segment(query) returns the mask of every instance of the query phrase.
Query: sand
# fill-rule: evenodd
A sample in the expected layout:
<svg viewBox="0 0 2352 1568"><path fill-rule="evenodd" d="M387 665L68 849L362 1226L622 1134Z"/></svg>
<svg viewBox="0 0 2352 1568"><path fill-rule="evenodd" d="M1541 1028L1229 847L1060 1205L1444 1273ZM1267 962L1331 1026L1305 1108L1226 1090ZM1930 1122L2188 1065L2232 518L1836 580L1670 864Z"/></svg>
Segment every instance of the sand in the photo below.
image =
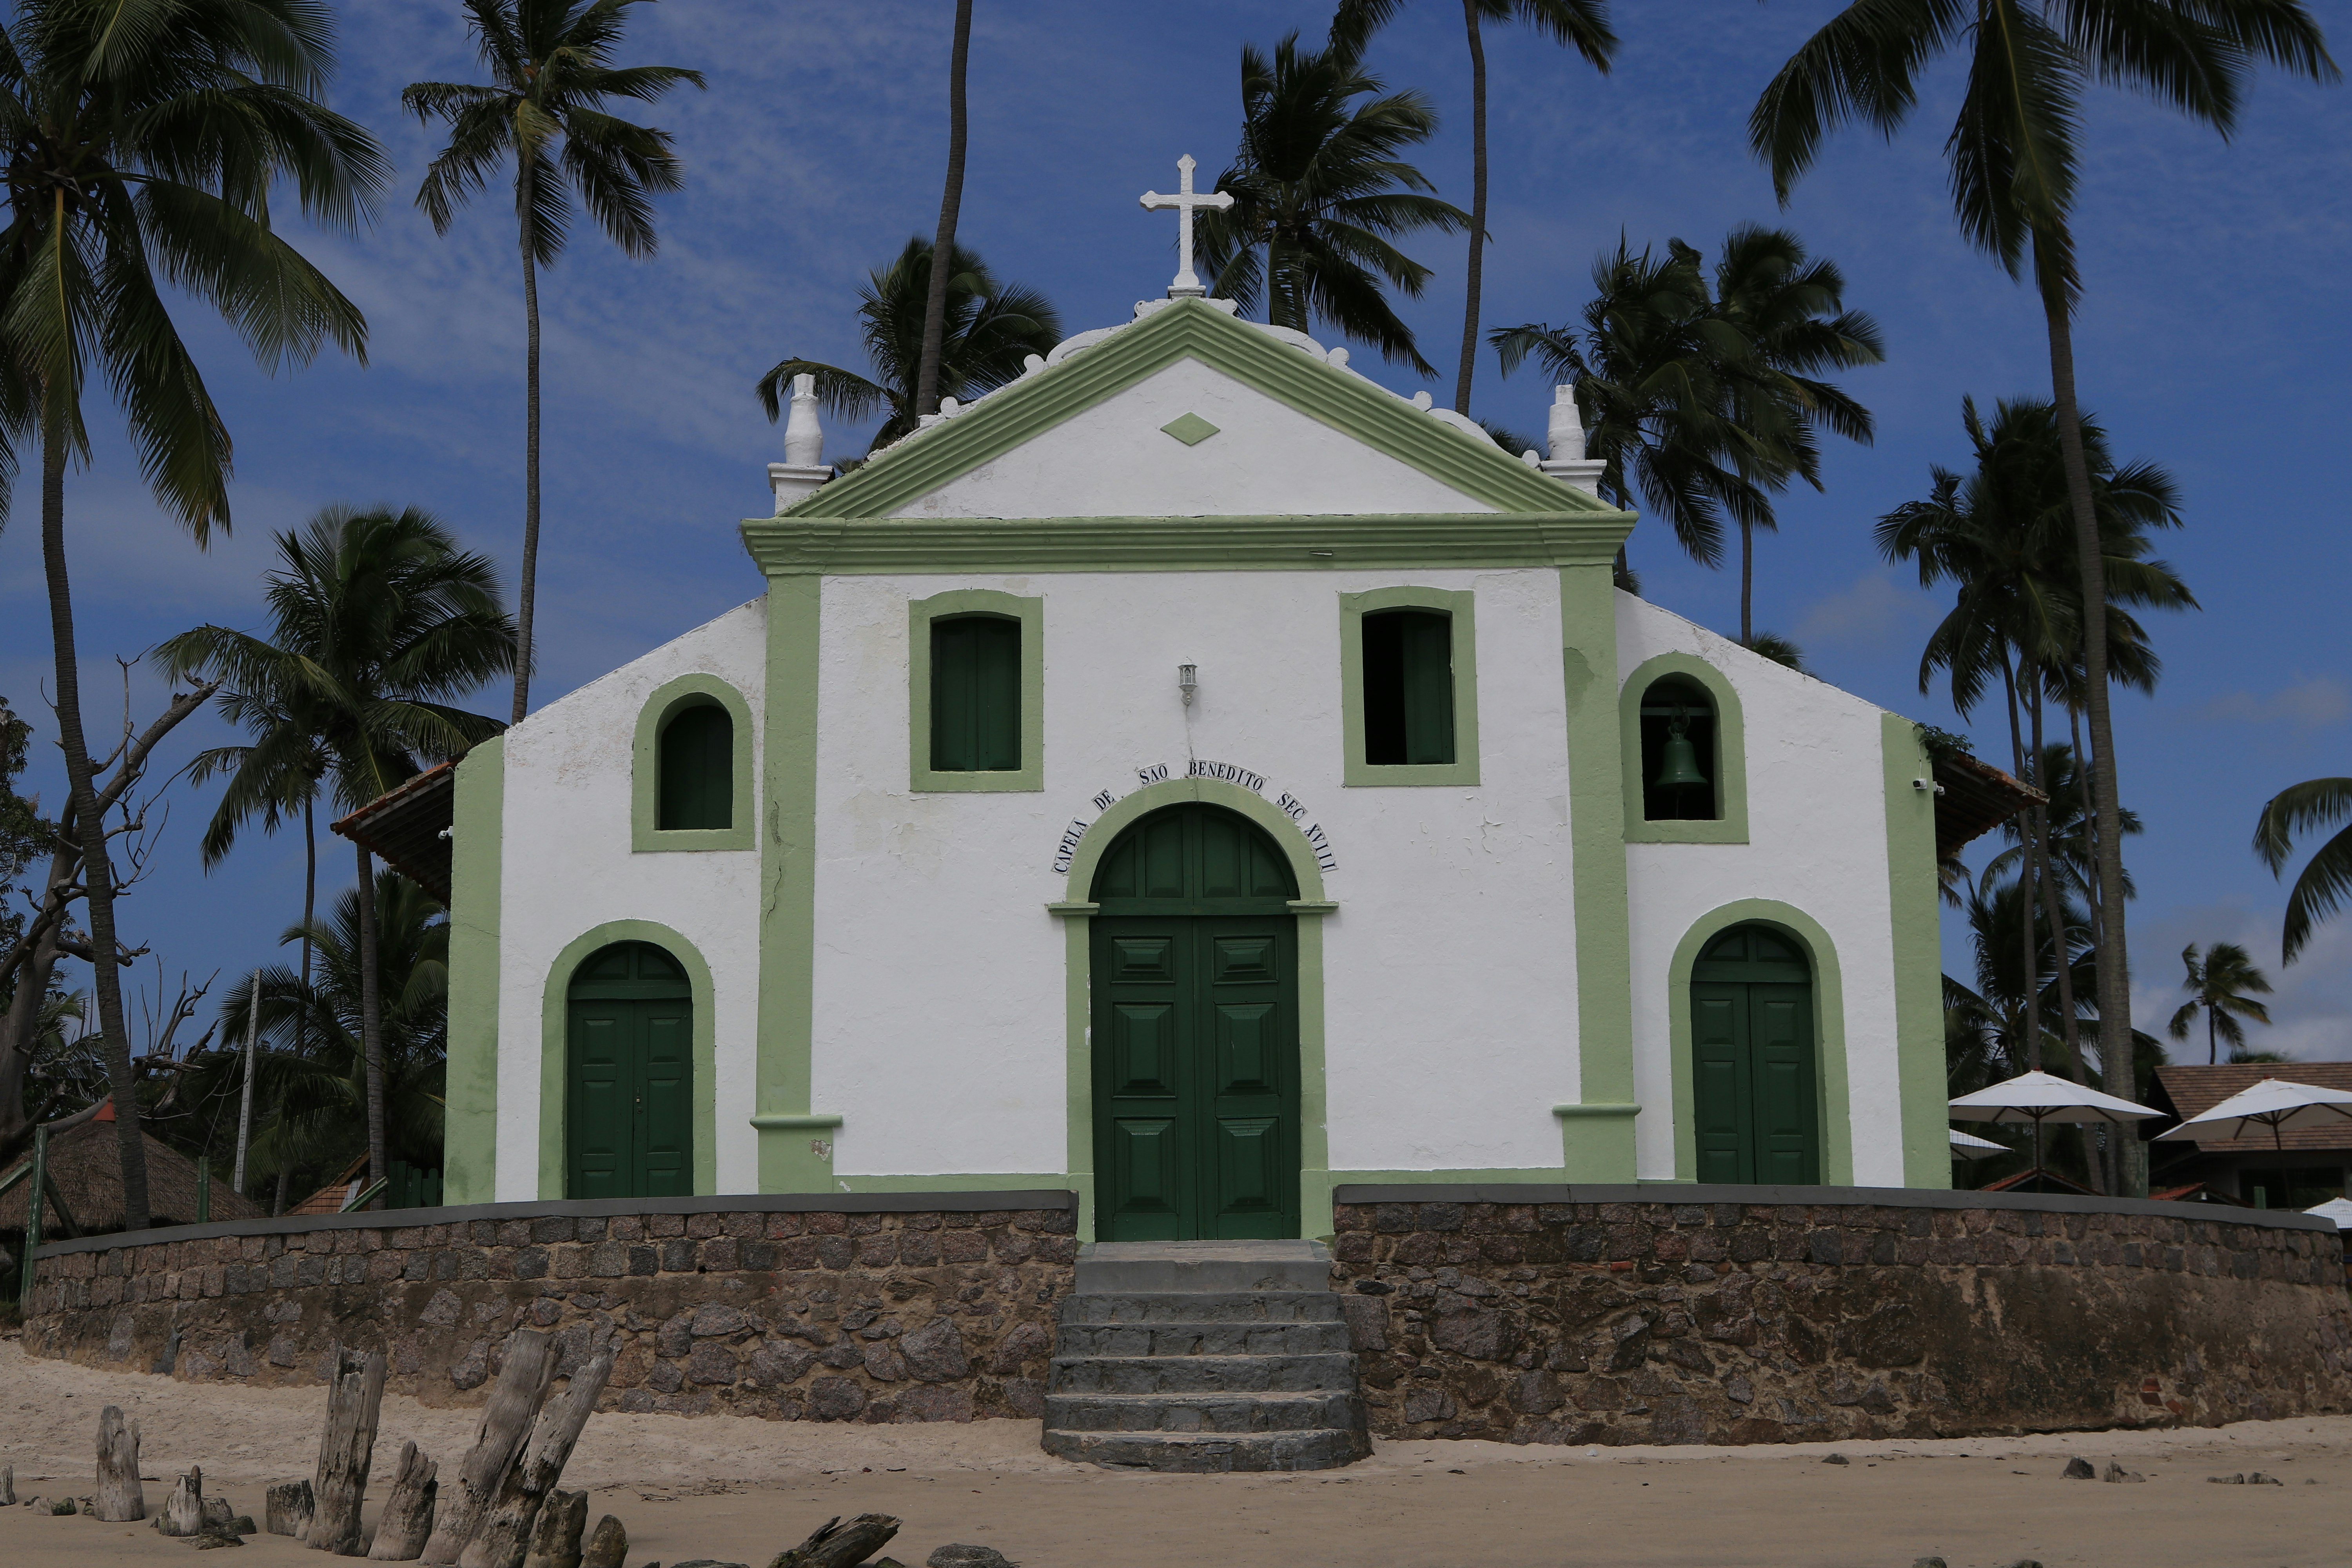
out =
<svg viewBox="0 0 2352 1568"><path fill-rule="evenodd" d="M2289 1568L2344 1563L2352 1487L2352 1417L2324 1417L2197 1430L1752 1447L1576 1450L1467 1442L1381 1443L1372 1458L1341 1471L1290 1476L1178 1477L1107 1471L1044 1456L1030 1422L877 1427L602 1414L590 1424L565 1479L629 1527L632 1568L704 1556L759 1567L831 1515L882 1510L907 1521L890 1552L911 1567L948 1541L992 1544L1028 1568L1223 1564L1421 1568L1687 1565L1691 1568L1902 1568L1932 1554L1958 1568L1998 1568L2018 1561L2138 1568ZM202 1464L208 1489L258 1518L264 1485L312 1472L324 1390L259 1390L82 1368L33 1358L0 1341L0 1463L14 1466L19 1497L90 1490L97 1413L112 1402L141 1422L151 1511L180 1468ZM0 1565L163 1564L192 1549L149 1528L0 1510ZM387 1394L375 1458L379 1493L404 1438L414 1438L449 1468L469 1441L477 1415ZM321 1561L289 1539L257 1534L230 1562L247 1568ZM2144 1485L2063 1479L2064 1458L2080 1455L2104 1470L2111 1458L2149 1477ZM2211 1486L2209 1474L2260 1469L2283 1476L2285 1486ZM1833 1446L1851 1464L1822 1463Z"/></svg>

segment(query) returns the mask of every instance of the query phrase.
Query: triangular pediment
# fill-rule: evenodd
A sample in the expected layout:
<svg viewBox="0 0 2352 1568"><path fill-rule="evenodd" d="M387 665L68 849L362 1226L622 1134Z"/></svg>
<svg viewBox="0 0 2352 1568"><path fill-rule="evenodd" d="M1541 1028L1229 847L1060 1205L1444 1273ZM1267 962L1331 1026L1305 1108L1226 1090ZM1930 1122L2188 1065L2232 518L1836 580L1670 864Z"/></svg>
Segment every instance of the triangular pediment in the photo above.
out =
<svg viewBox="0 0 2352 1568"><path fill-rule="evenodd" d="M874 519L1548 513L1611 510L1468 431L1302 346L1307 340L1237 321L1202 300L1176 300L1084 346L897 444L793 506L785 516Z"/></svg>

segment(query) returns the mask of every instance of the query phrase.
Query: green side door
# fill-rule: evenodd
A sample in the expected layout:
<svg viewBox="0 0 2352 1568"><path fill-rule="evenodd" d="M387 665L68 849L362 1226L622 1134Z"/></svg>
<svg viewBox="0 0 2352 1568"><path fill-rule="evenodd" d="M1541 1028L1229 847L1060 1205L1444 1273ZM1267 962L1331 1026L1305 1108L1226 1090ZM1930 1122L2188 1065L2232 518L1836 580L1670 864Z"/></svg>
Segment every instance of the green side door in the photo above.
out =
<svg viewBox="0 0 2352 1568"><path fill-rule="evenodd" d="M1694 968L1690 999L1696 1179L1701 1183L1811 1185L1822 1181L1815 1033L1810 969L1803 955L1778 932L1757 927L1738 927L1713 941Z"/></svg>
<svg viewBox="0 0 2352 1568"><path fill-rule="evenodd" d="M685 977L668 955L647 943L625 943L602 950L581 967L569 991L566 1102L566 1196L576 1198L691 1195L693 1189L692 1002Z"/></svg>

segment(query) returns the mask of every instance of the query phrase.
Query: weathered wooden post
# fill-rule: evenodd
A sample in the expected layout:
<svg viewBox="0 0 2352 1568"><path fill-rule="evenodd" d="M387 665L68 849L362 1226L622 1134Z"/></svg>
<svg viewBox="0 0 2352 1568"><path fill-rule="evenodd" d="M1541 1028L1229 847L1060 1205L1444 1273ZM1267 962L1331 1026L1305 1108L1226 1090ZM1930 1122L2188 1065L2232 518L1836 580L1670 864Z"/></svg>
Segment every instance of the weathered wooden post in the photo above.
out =
<svg viewBox="0 0 2352 1568"><path fill-rule="evenodd" d="M202 1472L200 1467L192 1467L190 1471L180 1476L165 1505L158 1529L162 1535L173 1537L191 1537L203 1533L203 1513Z"/></svg>
<svg viewBox="0 0 2352 1568"><path fill-rule="evenodd" d="M97 1485L92 1511L97 1519L109 1521L131 1521L146 1517L140 1475L139 1436L137 1426L127 1423L121 1406L105 1405L99 1420L97 1436Z"/></svg>
<svg viewBox="0 0 2352 1568"><path fill-rule="evenodd" d="M211 1201L210 1195L211 1173L208 1153L199 1155L197 1163L197 1173L194 1223L204 1224L209 1222Z"/></svg>
<svg viewBox="0 0 2352 1568"><path fill-rule="evenodd" d="M838 1517L829 1521L799 1546L778 1555L769 1568L855 1568L881 1549L898 1531L903 1521L893 1516L865 1513L844 1523Z"/></svg>
<svg viewBox="0 0 2352 1568"><path fill-rule="evenodd" d="M450 1496L444 1500L422 1559L426 1564L455 1565L498 1493L529 1435L554 1374L557 1359L549 1334L520 1330L509 1341L498 1383L485 1406L473 1446L463 1461Z"/></svg>
<svg viewBox="0 0 2352 1568"><path fill-rule="evenodd" d="M420 1555L432 1530L437 1490L435 1462L420 1451L413 1441L404 1442L392 1489L386 1499L368 1558L373 1561L412 1561Z"/></svg>
<svg viewBox="0 0 2352 1568"><path fill-rule="evenodd" d="M551 1490L541 1508L530 1531L529 1548L523 1561L523 1568L581 1568L588 1499L587 1492L559 1489Z"/></svg>
<svg viewBox="0 0 2352 1568"><path fill-rule="evenodd" d="M47 1184L47 1150L48 1134L46 1127L36 1126L27 1195L27 1218L24 1239L24 1255L18 1271L20 1310L29 1314L35 1277L34 1255L42 1243L43 1198Z"/></svg>
<svg viewBox="0 0 2352 1568"><path fill-rule="evenodd" d="M315 1510L314 1493L309 1479L270 1485L266 1493L264 1527L267 1532L291 1536L299 1541L305 1536Z"/></svg>
<svg viewBox="0 0 2352 1568"><path fill-rule="evenodd" d="M533 1522L548 1493L551 1491L604 1389L616 1359L617 1351L608 1341L572 1375L564 1393L545 1405L521 1460L509 1470L484 1520L458 1558L459 1568L522 1568Z"/></svg>
<svg viewBox="0 0 2352 1568"><path fill-rule="evenodd" d="M629 1545L626 1529L615 1516L607 1514L601 1517L584 1550L579 1568L625 1568Z"/></svg>
<svg viewBox="0 0 2352 1568"><path fill-rule="evenodd" d="M362 1550L361 1514L388 1364L382 1352L362 1352L336 1345L333 1353L328 1415L314 1486L315 1504L312 1524L305 1539L309 1546L340 1555L358 1555Z"/></svg>
<svg viewBox="0 0 2352 1568"><path fill-rule="evenodd" d="M12 1507L16 1506L12 1467L0 1466L0 1506Z"/></svg>

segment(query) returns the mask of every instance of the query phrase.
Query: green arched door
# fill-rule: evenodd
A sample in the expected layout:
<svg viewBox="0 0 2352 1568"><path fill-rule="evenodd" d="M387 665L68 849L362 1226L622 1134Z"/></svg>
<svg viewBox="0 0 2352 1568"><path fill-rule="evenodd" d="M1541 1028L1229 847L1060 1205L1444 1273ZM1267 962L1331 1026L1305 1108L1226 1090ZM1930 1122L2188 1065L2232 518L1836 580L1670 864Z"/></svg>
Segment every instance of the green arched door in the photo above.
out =
<svg viewBox="0 0 2352 1568"><path fill-rule="evenodd" d="M1294 1237L1298 1234L1298 1009L1294 878L1282 854L1257 826L1223 808L1192 803L1163 809L1131 825L1103 857L1091 892L1100 910L1091 927L1093 1079L1097 1236L1106 1240Z"/></svg>
<svg viewBox="0 0 2352 1568"><path fill-rule="evenodd" d="M570 982L567 999L566 1196L575 1198L690 1195L693 1190L692 992L685 972L668 953L646 942L621 942L601 949L582 964Z"/></svg>
<svg viewBox="0 0 2352 1568"><path fill-rule="evenodd" d="M1788 936L1771 928L1742 924L1709 942L1693 969L1690 996L1697 1182L1811 1185L1822 1181L1812 977L1806 955Z"/></svg>

